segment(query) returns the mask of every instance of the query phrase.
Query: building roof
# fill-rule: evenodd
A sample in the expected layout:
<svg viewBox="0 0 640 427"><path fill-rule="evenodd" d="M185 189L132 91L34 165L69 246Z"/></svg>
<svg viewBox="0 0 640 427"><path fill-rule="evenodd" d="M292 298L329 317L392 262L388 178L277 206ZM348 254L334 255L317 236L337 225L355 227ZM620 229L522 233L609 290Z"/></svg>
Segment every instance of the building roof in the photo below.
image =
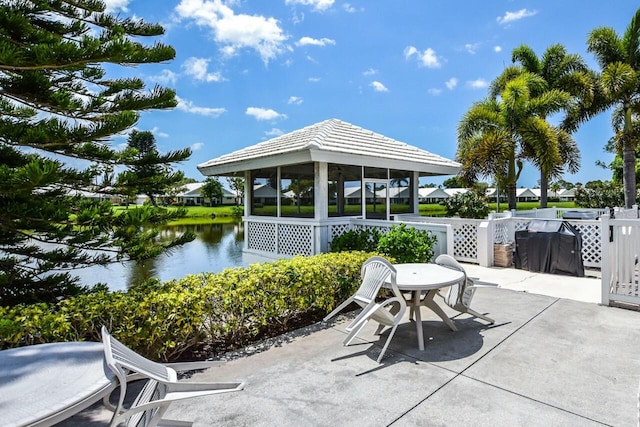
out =
<svg viewBox="0 0 640 427"><path fill-rule="evenodd" d="M182 191L175 196L179 197L201 197L201 189L205 182L197 182L195 183L189 183L182 185ZM222 193L224 198L235 197L235 195L226 188L222 187Z"/></svg>
<svg viewBox="0 0 640 427"><path fill-rule="evenodd" d="M233 175L248 170L312 162L316 161L361 166L378 167L414 171L418 171L422 176L435 175L455 175L460 168L460 164L443 157L337 119L330 119L222 156L197 165L202 175Z"/></svg>
<svg viewBox="0 0 640 427"><path fill-rule="evenodd" d="M440 198L445 199L451 197L443 189L436 187L428 187L424 188L418 188L419 198Z"/></svg>
<svg viewBox="0 0 640 427"><path fill-rule="evenodd" d="M469 189L465 188L447 188L443 191L451 197L455 196L458 194L463 194L469 191Z"/></svg>

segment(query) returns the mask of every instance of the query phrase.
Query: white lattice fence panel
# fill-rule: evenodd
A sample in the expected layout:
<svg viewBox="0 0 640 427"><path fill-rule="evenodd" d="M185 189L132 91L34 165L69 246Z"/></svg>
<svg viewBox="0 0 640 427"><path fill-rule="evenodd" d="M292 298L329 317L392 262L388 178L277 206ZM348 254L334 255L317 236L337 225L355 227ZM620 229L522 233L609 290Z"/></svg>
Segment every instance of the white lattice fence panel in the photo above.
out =
<svg viewBox="0 0 640 427"><path fill-rule="evenodd" d="M516 219L518 220L514 220L514 231L519 231L527 229L528 226L530 222L530 220L524 219Z"/></svg>
<svg viewBox="0 0 640 427"><path fill-rule="evenodd" d="M330 235L329 237L331 242L337 236L341 235L350 230L351 230L351 225L349 224L336 224L330 226Z"/></svg>
<svg viewBox="0 0 640 427"><path fill-rule="evenodd" d="M391 228L391 226L374 226L362 225L358 225L353 228L359 229L372 230L376 230L382 235L386 234Z"/></svg>
<svg viewBox="0 0 640 427"><path fill-rule="evenodd" d="M247 227L248 239L247 244L249 249L276 253L276 223L247 222Z"/></svg>
<svg viewBox="0 0 640 427"><path fill-rule="evenodd" d="M459 260L477 262L477 245L478 225L475 223L456 223L452 225L454 237L454 257Z"/></svg>
<svg viewBox="0 0 640 427"><path fill-rule="evenodd" d="M312 255L312 231L313 227L308 225L280 224L278 228L278 237L279 253L286 255L304 255L308 256Z"/></svg>
<svg viewBox="0 0 640 427"><path fill-rule="evenodd" d="M504 221L494 222L494 243L501 244L510 242L509 241L508 223Z"/></svg>
<svg viewBox="0 0 640 427"><path fill-rule="evenodd" d="M582 258L585 267L595 267L600 268L601 264L601 228L599 224L588 223L584 222L569 222L580 232L582 239Z"/></svg>

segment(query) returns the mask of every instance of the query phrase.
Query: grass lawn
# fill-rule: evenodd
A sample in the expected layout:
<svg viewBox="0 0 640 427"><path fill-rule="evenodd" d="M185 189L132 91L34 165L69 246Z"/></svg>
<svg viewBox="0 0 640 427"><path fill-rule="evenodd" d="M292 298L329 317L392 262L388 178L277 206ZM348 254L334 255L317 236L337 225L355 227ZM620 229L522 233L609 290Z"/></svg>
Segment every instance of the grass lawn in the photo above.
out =
<svg viewBox="0 0 640 427"><path fill-rule="evenodd" d="M243 206L217 206L213 207L201 206L187 206L187 216L179 220L169 223L169 225L182 225L197 224L220 223L230 223L238 221L239 217L236 213L238 210L243 214ZM419 214L422 216L445 216L445 211L444 206L437 204L419 204ZM518 210L528 210L541 207L539 202L520 202L516 205ZM575 208L575 202L550 202L548 207L569 208ZM258 214L275 216L275 206L267 206L256 210ZM408 211L408 206L404 205L392 206L392 213L402 213ZM357 215L360 213L360 205L354 206L347 206L347 212ZM291 215L295 215L297 210L295 206L282 207ZM313 207L302 207L302 212L312 216ZM500 212L507 210L507 202L500 204ZM496 211L496 203L490 203L490 209ZM121 212L127 208L119 206L113 208ZM372 206L368 206L368 211L373 211ZM176 209L171 206L166 209ZM336 209L333 205L331 208Z"/></svg>
<svg viewBox="0 0 640 427"><path fill-rule="evenodd" d="M202 206L187 206L187 216L176 221L172 221L167 225L181 225L198 224L221 223L232 223L238 221L239 216L235 215L236 207L234 206L216 206L212 207ZM114 208L118 211L123 211L127 209L126 207L118 206ZM172 207L168 207L169 210L177 208ZM241 205L239 209L243 209Z"/></svg>

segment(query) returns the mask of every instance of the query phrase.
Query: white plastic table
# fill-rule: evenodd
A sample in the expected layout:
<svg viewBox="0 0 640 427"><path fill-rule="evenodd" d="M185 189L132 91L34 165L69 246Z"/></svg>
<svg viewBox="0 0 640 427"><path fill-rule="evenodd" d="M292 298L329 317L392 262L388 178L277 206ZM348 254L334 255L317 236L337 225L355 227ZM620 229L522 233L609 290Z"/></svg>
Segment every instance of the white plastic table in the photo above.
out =
<svg viewBox="0 0 640 427"><path fill-rule="evenodd" d="M421 314L420 309L422 305L426 306L437 314L452 330L456 331L457 329L451 320L435 302L434 298L440 288L446 287L464 280L464 273L450 268L431 263L408 263L406 264L394 264L397 272L396 280L399 290L411 292L412 295L410 303L414 309L418 340L418 346L420 350L424 350L424 343ZM423 291L427 291L425 297L421 301L421 295Z"/></svg>
<svg viewBox="0 0 640 427"><path fill-rule="evenodd" d="M4 426L21 426L26 425L49 426L59 422L77 413L111 393L117 384L113 374L104 363L103 344L98 342L65 342L35 345L0 351L0 423Z"/></svg>

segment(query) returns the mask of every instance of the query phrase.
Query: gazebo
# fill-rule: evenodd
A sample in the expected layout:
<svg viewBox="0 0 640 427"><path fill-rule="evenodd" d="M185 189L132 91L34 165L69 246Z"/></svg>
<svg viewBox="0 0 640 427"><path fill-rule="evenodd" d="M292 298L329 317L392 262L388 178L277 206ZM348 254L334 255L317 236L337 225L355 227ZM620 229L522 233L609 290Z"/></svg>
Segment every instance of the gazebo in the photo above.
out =
<svg viewBox="0 0 640 427"><path fill-rule="evenodd" d="M330 119L219 157L201 164L197 167L204 176L243 176L245 180L245 251L268 257L279 257L300 254L310 255L326 251L332 237L349 228L346 224L353 219L390 221L398 214L418 214L418 182L420 177L457 174L460 167L459 163L337 119ZM267 188L275 197L259 196Z"/></svg>

